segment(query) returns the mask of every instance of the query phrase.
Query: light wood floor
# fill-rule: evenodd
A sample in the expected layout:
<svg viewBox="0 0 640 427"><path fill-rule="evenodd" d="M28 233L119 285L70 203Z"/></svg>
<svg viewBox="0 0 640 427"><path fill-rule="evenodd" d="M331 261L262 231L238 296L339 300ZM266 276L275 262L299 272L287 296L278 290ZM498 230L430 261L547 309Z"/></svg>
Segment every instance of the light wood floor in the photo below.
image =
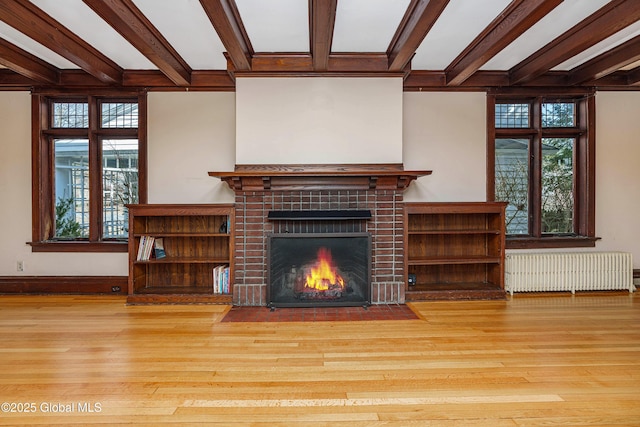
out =
<svg viewBox="0 0 640 427"><path fill-rule="evenodd" d="M0 400L3 404L0 424L7 425L174 425L365 426L539 426L543 425L590 426L640 426L640 296L621 293L533 296L518 294L509 301L420 302L411 304L423 319L400 321L294 323L219 323L228 306L203 305L167 306L126 306L122 297L34 296L0 296Z"/></svg>

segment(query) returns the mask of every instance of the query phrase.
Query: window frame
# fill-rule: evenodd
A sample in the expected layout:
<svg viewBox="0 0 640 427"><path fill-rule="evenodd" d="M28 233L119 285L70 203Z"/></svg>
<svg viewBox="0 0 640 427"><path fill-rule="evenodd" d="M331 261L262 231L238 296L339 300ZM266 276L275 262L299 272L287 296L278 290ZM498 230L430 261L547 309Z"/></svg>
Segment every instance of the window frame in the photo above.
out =
<svg viewBox="0 0 640 427"><path fill-rule="evenodd" d="M147 94L142 91L105 91L89 94L81 92L32 92L32 240L30 244L33 252L128 252L128 239L102 239L103 229L102 197L93 195L101 195L102 183L102 158L101 154L102 140L106 138L116 139L133 138L138 139L138 203L147 203ZM90 197L89 201L90 229L88 238L65 240L54 239L55 217L55 176L53 140L60 137L69 138L85 138L89 140ZM100 108L102 102L138 102L138 128L102 128L100 122ZM52 128L51 109L54 102L87 102L89 106L89 121L87 128Z"/></svg>
<svg viewBox="0 0 640 427"><path fill-rule="evenodd" d="M495 201L495 140L503 138L528 138L531 142L529 179L530 187L529 192L530 204L529 213L530 235L506 235L506 249L593 247L598 239L595 234L595 90L552 90L548 91L519 89L498 89L487 92L487 201ZM555 137L566 138L575 138L574 157L574 231L571 235L561 234L543 234L541 220L542 182L542 139ZM495 128L495 105L504 102L523 103L530 103L529 119L531 125L527 128ZM542 127L541 109L542 103L571 101L576 103L576 127Z"/></svg>

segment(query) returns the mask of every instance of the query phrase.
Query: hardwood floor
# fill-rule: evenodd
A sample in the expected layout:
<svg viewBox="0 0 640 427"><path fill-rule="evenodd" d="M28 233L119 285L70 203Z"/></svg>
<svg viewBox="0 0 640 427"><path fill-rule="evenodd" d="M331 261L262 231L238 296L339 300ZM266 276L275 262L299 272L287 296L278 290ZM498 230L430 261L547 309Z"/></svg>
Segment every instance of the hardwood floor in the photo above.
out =
<svg viewBox="0 0 640 427"><path fill-rule="evenodd" d="M505 301L443 301L411 303L420 320L339 322L220 323L228 305L126 306L124 297L36 296L0 296L0 396L2 425L185 425L424 426L639 426L640 422L640 297L626 293L598 293L590 294L518 295Z"/></svg>

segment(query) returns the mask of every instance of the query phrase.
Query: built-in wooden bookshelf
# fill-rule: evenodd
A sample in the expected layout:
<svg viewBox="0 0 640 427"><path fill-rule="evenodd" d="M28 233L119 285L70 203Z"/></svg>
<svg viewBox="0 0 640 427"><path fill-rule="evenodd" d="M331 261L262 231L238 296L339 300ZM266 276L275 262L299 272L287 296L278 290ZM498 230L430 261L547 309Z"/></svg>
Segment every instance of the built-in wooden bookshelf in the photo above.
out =
<svg viewBox="0 0 640 427"><path fill-rule="evenodd" d="M404 212L405 230L405 271L407 275L406 300L451 299L504 298L505 212L506 203L498 202L468 202L464 203L406 203Z"/></svg>
<svg viewBox="0 0 640 427"><path fill-rule="evenodd" d="M231 303L231 292L223 292L218 285L214 283L214 270L220 271L220 267L228 267L227 277L233 278L233 251L234 209L232 205L210 204L195 205L173 204L138 204L129 206L129 262L128 303ZM153 257L153 250L150 259L138 256L142 238L162 239L166 256L160 259Z"/></svg>

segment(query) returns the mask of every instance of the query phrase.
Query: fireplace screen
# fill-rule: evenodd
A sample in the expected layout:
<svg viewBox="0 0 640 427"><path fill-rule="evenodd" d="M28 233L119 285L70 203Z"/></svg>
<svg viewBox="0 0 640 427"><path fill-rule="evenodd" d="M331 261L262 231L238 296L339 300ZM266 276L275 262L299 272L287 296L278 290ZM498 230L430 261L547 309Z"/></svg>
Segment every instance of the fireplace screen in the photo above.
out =
<svg viewBox="0 0 640 427"><path fill-rule="evenodd" d="M268 250L269 306L274 307L335 306L348 306L369 305L371 242L369 233L283 234L271 234L268 239Z"/></svg>

